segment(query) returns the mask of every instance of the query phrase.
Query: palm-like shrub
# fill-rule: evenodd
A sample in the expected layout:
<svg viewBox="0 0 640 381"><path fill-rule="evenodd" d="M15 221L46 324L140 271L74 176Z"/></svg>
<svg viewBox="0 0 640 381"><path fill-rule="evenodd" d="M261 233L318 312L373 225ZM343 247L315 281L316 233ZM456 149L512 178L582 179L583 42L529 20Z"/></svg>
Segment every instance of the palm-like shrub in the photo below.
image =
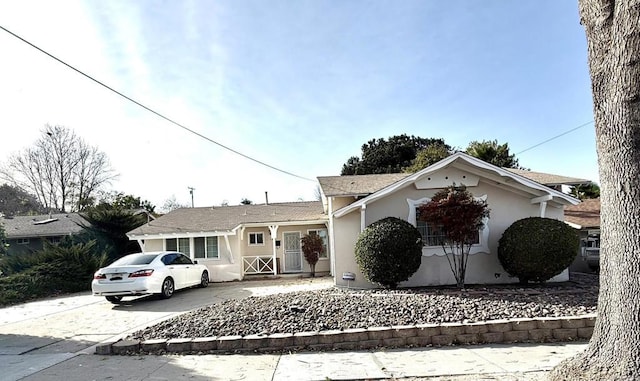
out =
<svg viewBox="0 0 640 381"><path fill-rule="evenodd" d="M356 244L355 251L356 261L365 278L369 281L387 288L396 288L399 283L406 280L417 271L421 264L422 248L422 238L420 232L408 222L395 217L387 217L368 226L360 235Z"/></svg>
<svg viewBox="0 0 640 381"><path fill-rule="evenodd" d="M544 282L559 274L571 264L577 255L579 246L579 238L575 230L563 222L553 219L537 217L529 217L515 222L506 230L499 241L498 252L498 258L504 269L512 276L518 277L521 283L534 282Z"/></svg>

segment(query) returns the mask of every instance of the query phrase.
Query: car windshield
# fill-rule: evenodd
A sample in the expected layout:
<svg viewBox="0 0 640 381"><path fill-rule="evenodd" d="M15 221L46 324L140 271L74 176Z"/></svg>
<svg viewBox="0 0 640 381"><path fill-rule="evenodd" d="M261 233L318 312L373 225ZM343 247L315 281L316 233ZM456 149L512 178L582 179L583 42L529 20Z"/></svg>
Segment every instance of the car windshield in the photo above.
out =
<svg viewBox="0 0 640 381"><path fill-rule="evenodd" d="M148 264L152 262L157 256L157 254L147 254L145 255L134 255L126 256L114 262L111 266L120 266L137 265Z"/></svg>

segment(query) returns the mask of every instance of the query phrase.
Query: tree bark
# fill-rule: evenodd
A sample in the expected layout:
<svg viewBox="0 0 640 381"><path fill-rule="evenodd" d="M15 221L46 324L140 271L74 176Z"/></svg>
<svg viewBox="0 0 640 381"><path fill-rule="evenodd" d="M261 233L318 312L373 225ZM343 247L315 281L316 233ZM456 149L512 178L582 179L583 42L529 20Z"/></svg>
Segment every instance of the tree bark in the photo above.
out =
<svg viewBox="0 0 640 381"><path fill-rule="evenodd" d="M640 380L640 25L640 0L617 1L613 0L579 0L580 18L586 32L592 88L601 192L601 208L600 291L598 302L598 315L593 335L585 352L558 365L548 376L552 380Z"/></svg>

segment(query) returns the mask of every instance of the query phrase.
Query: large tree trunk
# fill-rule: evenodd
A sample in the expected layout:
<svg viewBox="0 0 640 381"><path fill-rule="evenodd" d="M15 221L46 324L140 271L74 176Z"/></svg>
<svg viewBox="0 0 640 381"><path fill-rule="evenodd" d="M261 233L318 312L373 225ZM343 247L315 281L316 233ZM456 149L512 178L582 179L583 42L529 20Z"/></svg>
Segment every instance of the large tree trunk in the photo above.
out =
<svg viewBox="0 0 640 381"><path fill-rule="evenodd" d="M560 364L549 375L551 380L640 380L640 20L640 0L579 0L581 21L586 30L592 86L601 193L601 223L600 292L598 302L598 316L592 338L585 352Z"/></svg>

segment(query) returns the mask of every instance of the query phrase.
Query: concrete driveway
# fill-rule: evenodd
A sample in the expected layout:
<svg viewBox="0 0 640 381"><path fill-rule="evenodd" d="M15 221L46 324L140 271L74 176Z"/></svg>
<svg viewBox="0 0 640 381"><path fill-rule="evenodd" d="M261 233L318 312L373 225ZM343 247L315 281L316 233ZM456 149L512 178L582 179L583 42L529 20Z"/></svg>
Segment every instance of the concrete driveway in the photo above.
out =
<svg viewBox="0 0 640 381"><path fill-rule="evenodd" d="M162 300L151 297L140 297L126 301L120 305L113 305L103 298L84 293L32 302L0 309L0 378L4 380L18 380L81 354L93 353L95 344L124 336L129 333L191 310L233 298L239 299L254 296L331 287L332 279L328 277L302 279L292 278L224 283L215 283L204 289L192 289L176 292L171 299Z"/></svg>

